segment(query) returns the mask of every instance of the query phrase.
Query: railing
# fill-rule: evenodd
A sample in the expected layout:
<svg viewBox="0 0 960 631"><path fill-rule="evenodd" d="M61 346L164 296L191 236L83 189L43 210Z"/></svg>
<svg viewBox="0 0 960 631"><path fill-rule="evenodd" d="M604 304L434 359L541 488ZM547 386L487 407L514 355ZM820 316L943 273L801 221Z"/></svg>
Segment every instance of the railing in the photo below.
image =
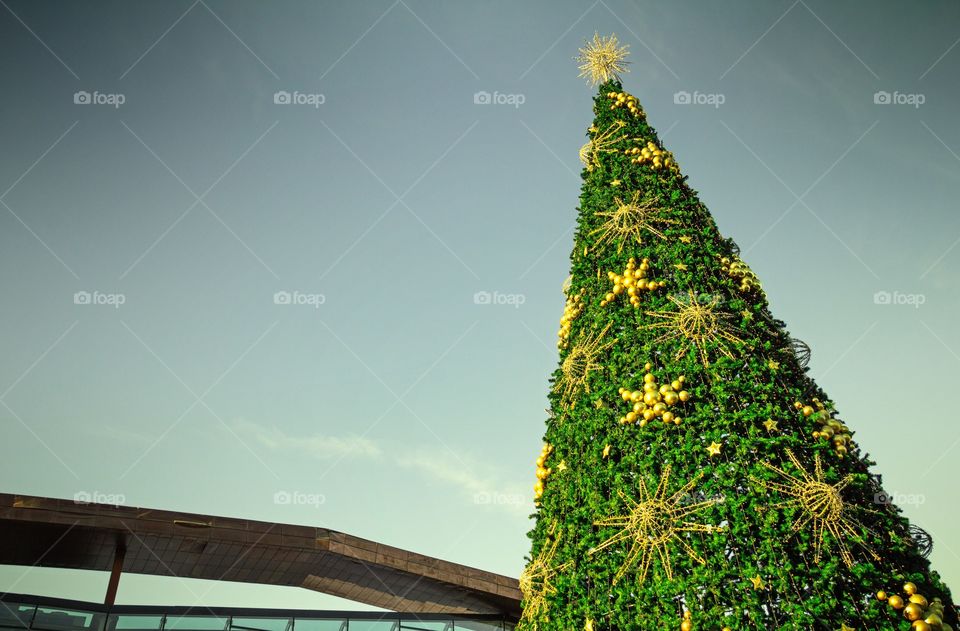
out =
<svg viewBox="0 0 960 631"><path fill-rule="evenodd" d="M292 610L208 607L106 605L17 594L0 595L0 628L24 631L513 631L514 625L499 615L465 615L381 612Z"/></svg>

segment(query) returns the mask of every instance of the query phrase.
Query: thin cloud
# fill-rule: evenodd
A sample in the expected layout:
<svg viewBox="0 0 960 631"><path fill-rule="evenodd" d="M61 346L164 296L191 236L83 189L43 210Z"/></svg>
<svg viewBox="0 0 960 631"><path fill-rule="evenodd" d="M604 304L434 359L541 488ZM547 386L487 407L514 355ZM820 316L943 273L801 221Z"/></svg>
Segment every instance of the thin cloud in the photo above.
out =
<svg viewBox="0 0 960 631"><path fill-rule="evenodd" d="M272 450L295 451L322 460L344 457L377 458L382 454L381 448L373 441L365 437L354 434L339 436L316 434L301 436L290 435L275 427L265 427L243 419L235 422L235 428L239 431L251 436L264 446Z"/></svg>
<svg viewBox="0 0 960 631"><path fill-rule="evenodd" d="M399 466L418 470L431 478L459 488L467 500L475 504L493 506L526 515L533 509L530 502L531 493L524 493L513 485L501 485L493 475L484 475L478 471L481 467L475 463L458 458L433 452L421 452L396 458Z"/></svg>

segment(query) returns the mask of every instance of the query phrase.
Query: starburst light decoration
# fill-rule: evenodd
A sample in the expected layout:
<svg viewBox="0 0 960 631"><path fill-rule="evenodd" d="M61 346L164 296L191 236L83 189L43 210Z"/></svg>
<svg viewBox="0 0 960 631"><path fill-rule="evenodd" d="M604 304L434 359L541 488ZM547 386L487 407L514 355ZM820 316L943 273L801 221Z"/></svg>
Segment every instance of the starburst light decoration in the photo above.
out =
<svg viewBox="0 0 960 631"><path fill-rule="evenodd" d="M620 490L619 494L630 510L626 515L612 517L596 521L593 525L615 527L618 531L595 548L593 552L628 543L629 547L625 560L613 579L616 584L633 567L638 565L639 579L641 583L647 578L654 556L659 557L661 566L668 579L672 579L672 568L670 558L671 548L679 548L695 561L702 564L706 563L688 543L684 533L698 532L711 533L720 530L719 527L687 521L689 517L719 502L715 499L690 503L688 494L699 480L699 476L688 482L673 494L668 495L670 467L666 466L661 476L658 485L653 493L649 492L643 477L639 482L639 501L632 499Z"/></svg>
<svg viewBox="0 0 960 631"><path fill-rule="evenodd" d="M579 54L576 59L579 63L580 77L585 77L592 86L614 79L618 79L621 73L628 71L626 58L628 54L628 46L621 46L616 36L601 37L596 32L592 41L588 41L584 47L579 49Z"/></svg>

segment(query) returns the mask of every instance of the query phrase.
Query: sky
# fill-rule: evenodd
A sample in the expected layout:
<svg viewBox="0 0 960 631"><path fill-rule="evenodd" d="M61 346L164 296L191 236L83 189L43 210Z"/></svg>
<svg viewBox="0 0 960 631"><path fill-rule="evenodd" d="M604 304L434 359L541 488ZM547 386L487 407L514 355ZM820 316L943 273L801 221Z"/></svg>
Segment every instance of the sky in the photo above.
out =
<svg viewBox="0 0 960 631"><path fill-rule="evenodd" d="M534 461L540 450L580 182L578 152L591 121L592 89L577 77L576 50L595 33L616 33L632 52L623 86L634 94L719 224L763 282L774 314L812 348L811 374L828 393L906 515L934 535L933 567L960 589L957 480L960 434L952 395L960 365L959 128L960 4L806 0L710 2L372 0L352 3L191 0L147 3L1 0L0 25L0 491L320 526L507 575L519 576L528 549ZM322 608L369 608L300 589L123 575L117 599L121 603ZM104 574L0 566L0 590L100 601L108 579Z"/></svg>

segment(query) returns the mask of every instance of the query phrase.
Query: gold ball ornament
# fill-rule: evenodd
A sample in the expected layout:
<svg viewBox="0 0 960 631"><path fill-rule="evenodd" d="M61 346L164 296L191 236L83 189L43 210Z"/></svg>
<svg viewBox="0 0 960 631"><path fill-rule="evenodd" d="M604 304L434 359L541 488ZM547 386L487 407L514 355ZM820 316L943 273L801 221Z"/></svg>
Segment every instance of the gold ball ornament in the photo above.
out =
<svg viewBox="0 0 960 631"><path fill-rule="evenodd" d="M935 627L943 624L942 619L940 615L933 613L935 614L931 614L924 619L925 622Z"/></svg>
<svg viewBox="0 0 960 631"><path fill-rule="evenodd" d="M930 631L934 628L932 626L923 620L917 620L912 623L911 628L916 631Z"/></svg>
<svg viewBox="0 0 960 631"><path fill-rule="evenodd" d="M904 617L908 620L913 621L919 620L924 615L924 608L915 603L910 603L904 607L903 612Z"/></svg>
<svg viewBox="0 0 960 631"><path fill-rule="evenodd" d="M881 590L877 592L876 596L878 600L883 601L887 599L887 595L885 591Z"/></svg>
<svg viewBox="0 0 960 631"><path fill-rule="evenodd" d="M917 604L921 607L924 608L928 607L929 604L927 600L923 595L916 593L909 595L909 602Z"/></svg>
<svg viewBox="0 0 960 631"><path fill-rule="evenodd" d="M898 595L894 594L889 597L887 603L893 608L898 610L904 607L904 603L902 598Z"/></svg>
<svg viewBox="0 0 960 631"><path fill-rule="evenodd" d="M692 631L693 627L692 621L688 619L684 619L681 623L680 627L681 631Z"/></svg>
<svg viewBox="0 0 960 631"><path fill-rule="evenodd" d="M917 587L913 582L908 582L903 585L903 591L908 595L914 595L917 591Z"/></svg>

